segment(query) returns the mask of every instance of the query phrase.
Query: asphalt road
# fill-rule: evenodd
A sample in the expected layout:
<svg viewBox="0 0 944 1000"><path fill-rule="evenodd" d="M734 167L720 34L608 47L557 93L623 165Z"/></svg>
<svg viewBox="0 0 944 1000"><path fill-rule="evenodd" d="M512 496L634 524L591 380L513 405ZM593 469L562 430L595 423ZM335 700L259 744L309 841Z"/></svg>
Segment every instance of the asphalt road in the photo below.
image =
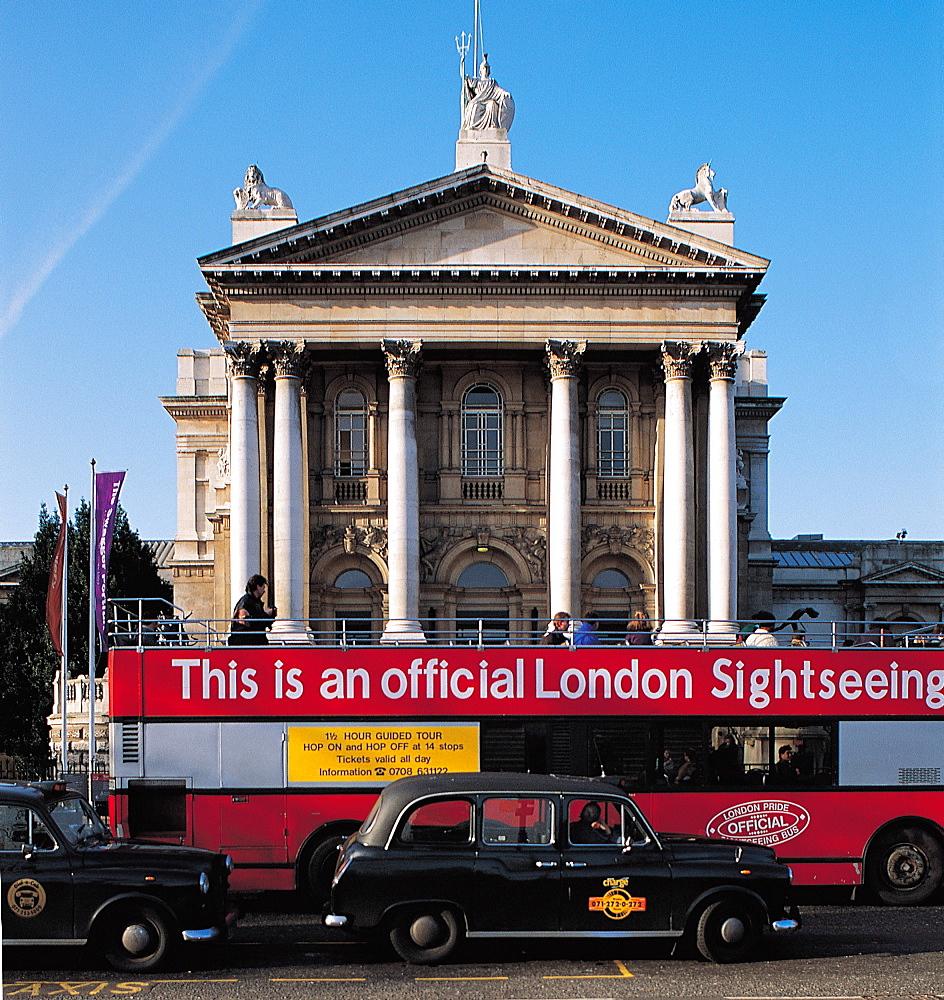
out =
<svg viewBox="0 0 944 1000"><path fill-rule="evenodd" d="M346 1000L470 998L489 1000L590 1000L668 997L737 998L944 998L944 906L893 909L821 900L802 905L804 928L795 936L766 938L764 951L758 961L736 966L719 966L671 954L667 947L650 943L537 941L533 942L468 942L454 961L432 968L408 966L387 951L344 939L341 933L324 929L315 914L258 909L245 915L228 944L220 947L190 947L182 959L158 974L138 976L115 973L93 954L69 949L5 949L3 953L3 996L126 996L149 992L161 1000L310 1000Z"/></svg>

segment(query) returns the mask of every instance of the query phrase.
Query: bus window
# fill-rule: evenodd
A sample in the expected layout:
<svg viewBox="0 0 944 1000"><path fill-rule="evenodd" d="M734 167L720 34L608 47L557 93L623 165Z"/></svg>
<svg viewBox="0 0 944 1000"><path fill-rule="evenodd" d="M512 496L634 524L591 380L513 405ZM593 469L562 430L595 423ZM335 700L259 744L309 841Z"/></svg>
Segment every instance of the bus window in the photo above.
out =
<svg viewBox="0 0 944 1000"><path fill-rule="evenodd" d="M831 749L831 725L797 725L773 727L773 764L772 773L778 786L791 785L807 787L832 784Z"/></svg>
<svg viewBox="0 0 944 1000"><path fill-rule="evenodd" d="M589 774L626 777L632 787L644 787L647 755L646 744L648 727L643 722L626 720L592 719L588 727L589 759Z"/></svg>

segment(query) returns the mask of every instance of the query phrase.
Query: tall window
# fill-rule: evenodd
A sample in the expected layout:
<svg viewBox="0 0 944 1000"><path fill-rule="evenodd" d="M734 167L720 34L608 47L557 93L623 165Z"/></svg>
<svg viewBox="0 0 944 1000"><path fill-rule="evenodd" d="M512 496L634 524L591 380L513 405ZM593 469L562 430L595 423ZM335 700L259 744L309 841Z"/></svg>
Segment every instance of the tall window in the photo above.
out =
<svg viewBox="0 0 944 1000"><path fill-rule="evenodd" d="M463 398L462 416L463 438L462 444L463 476L494 477L503 475L503 436L502 427L503 419L501 395L489 385L476 385L468 390Z"/></svg>
<svg viewBox="0 0 944 1000"><path fill-rule="evenodd" d="M338 395L335 415L335 474L340 477L349 477L362 476L366 473L368 456L367 427L367 408L364 396L356 390L346 390Z"/></svg>
<svg viewBox="0 0 944 1000"><path fill-rule="evenodd" d="M628 472L628 411L626 398L620 390L610 389L603 392L598 399L597 420L597 437L598 475L602 477L617 476L626 476Z"/></svg>

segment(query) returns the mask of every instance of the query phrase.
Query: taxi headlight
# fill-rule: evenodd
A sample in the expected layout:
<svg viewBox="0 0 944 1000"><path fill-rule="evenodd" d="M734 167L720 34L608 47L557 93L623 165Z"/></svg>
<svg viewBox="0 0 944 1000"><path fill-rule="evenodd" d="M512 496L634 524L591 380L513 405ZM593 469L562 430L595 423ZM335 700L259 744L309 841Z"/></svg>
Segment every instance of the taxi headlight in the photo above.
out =
<svg viewBox="0 0 944 1000"><path fill-rule="evenodd" d="M205 895L209 893L210 889L210 878L206 872L201 872L199 880L199 886L201 893Z"/></svg>
<svg viewBox="0 0 944 1000"><path fill-rule="evenodd" d="M225 857L225 865L228 873L232 874L235 869L235 865L231 856L227 854Z"/></svg>

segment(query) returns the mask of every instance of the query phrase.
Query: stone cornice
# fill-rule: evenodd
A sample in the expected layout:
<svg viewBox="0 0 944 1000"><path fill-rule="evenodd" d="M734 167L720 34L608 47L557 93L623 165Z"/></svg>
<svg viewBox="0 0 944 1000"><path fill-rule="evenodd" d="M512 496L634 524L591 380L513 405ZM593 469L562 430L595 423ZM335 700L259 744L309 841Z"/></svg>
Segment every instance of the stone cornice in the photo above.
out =
<svg viewBox="0 0 944 1000"><path fill-rule="evenodd" d="M228 300L255 297L278 298L369 296L536 296L698 297L736 300L740 304L746 299L757 299L755 315L764 297L751 294L763 276L763 272L579 267L554 269L501 266L398 267L394 268L357 265L337 265L327 268L269 265L251 268L235 266L205 272L215 306L200 302L212 324L229 320ZM220 303L227 303L224 316Z"/></svg>
<svg viewBox="0 0 944 1000"><path fill-rule="evenodd" d="M169 414L175 419L194 417L204 418L209 417L216 417L225 418L227 414L227 398L223 396L174 396L172 397L159 397L159 400Z"/></svg>
<svg viewBox="0 0 944 1000"><path fill-rule="evenodd" d="M735 396L735 414L737 418L769 420L780 411L787 397L757 397Z"/></svg>

